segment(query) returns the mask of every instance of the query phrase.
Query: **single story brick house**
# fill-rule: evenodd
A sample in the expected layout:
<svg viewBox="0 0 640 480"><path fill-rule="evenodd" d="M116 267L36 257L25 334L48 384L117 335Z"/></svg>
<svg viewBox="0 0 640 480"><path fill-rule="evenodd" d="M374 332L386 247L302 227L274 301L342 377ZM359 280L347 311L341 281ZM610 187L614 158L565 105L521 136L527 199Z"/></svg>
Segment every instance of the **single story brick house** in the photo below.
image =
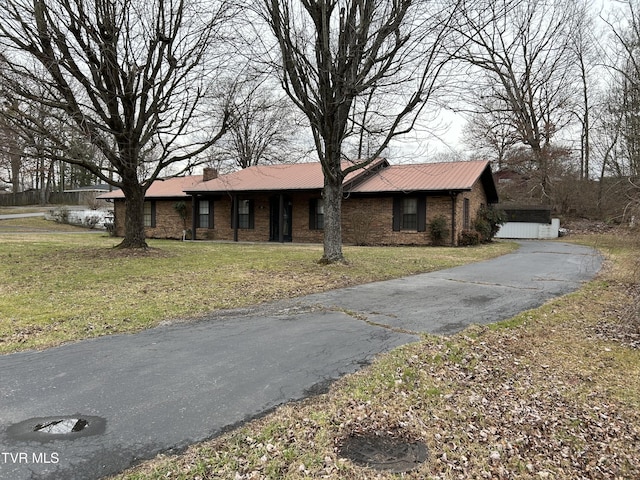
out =
<svg viewBox="0 0 640 480"><path fill-rule="evenodd" d="M321 165L317 163L259 165L221 176L213 169L205 168L203 175L171 178L154 182L146 193L145 212L146 235L150 238L182 238L184 230L196 240L264 241L322 243L324 216L322 199L323 177ZM343 219L343 238L345 243L379 245L430 245L429 223L438 216L445 216L449 234L445 244L457 245L460 232L472 228L472 222L481 206L498 203L498 196L489 161L470 161L416 164L392 165L385 159L377 159L366 167L349 174L344 180ZM120 237L124 231L124 196L119 190L100 196L114 202L115 231Z"/></svg>

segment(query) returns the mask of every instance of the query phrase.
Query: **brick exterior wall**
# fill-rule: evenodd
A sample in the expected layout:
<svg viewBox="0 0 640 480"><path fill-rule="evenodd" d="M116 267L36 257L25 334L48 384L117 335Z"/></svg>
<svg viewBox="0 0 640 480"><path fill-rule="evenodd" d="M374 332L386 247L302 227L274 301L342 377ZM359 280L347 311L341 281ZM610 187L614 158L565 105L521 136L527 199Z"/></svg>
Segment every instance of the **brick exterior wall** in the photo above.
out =
<svg viewBox="0 0 640 480"><path fill-rule="evenodd" d="M430 245L429 223L436 217L442 214L447 220L447 229L451 233L452 210L452 197L448 195L436 196L426 196L426 231L393 231L393 196L349 197L343 201L343 240L347 244L386 245ZM183 223L174 207L177 201L185 201L187 208L186 230L192 230L192 205L190 199L156 200L156 226L145 230L148 238L167 238L178 239L182 238ZM321 243L323 239L323 231L309 228L309 205L311 200L321 198L319 193L288 193L286 199L291 202L292 214L292 241L302 243ZM269 241L270 231L271 199L278 195L257 194L239 198L253 200L254 229L238 228L238 241L263 242ZM213 198L214 229L196 228L196 236L197 240L222 240L233 241L234 231L231 224L232 200L229 196ZM443 241L445 245L457 244L460 233L463 229L464 215L464 198L469 199L469 217L471 225L479 208L487 203L483 185L479 180L471 191L458 194L455 198L455 235L452 240L451 234ZM114 206L116 235L124 236L124 201L116 201Z"/></svg>
<svg viewBox="0 0 640 480"><path fill-rule="evenodd" d="M176 203L180 202L184 202L187 210L186 229L191 229L192 221L192 213L191 199L171 199L154 201L156 212L155 218L156 222L156 227L145 227L145 235L149 238L181 239L183 232L183 222L175 208ZM115 234L120 237L124 236L125 226L125 204L123 200L115 200L114 205Z"/></svg>
<svg viewBox="0 0 640 480"><path fill-rule="evenodd" d="M464 199L469 199L469 216L471 229L473 229L473 223L481 206L487 206L487 197L483 185L479 179L474 185L471 191L463 193L457 196L456 203L456 235L455 244L458 245L459 236L463 229L464 215Z"/></svg>

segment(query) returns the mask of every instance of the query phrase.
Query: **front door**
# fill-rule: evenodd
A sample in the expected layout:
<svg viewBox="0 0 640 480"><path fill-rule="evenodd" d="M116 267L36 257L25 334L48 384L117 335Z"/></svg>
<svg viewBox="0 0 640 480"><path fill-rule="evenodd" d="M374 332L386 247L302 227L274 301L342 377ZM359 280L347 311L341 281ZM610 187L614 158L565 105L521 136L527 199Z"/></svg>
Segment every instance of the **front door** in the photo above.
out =
<svg viewBox="0 0 640 480"><path fill-rule="evenodd" d="M270 241L283 242L292 242L292 205L291 198L286 195L271 196L270 203Z"/></svg>

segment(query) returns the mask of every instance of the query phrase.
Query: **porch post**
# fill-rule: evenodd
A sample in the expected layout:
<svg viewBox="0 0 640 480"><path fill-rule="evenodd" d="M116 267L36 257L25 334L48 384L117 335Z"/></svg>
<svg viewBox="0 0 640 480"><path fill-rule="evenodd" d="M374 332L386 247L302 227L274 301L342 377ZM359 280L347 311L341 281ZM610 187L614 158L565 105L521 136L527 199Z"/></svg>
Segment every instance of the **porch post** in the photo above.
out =
<svg viewBox="0 0 640 480"><path fill-rule="evenodd" d="M232 194L232 219L233 237L233 241L236 242L238 241L238 198L236 194Z"/></svg>
<svg viewBox="0 0 640 480"><path fill-rule="evenodd" d="M280 243L284 243L284 195L281 193L279 196L279 223L278 236L278 240Z"/></svg>

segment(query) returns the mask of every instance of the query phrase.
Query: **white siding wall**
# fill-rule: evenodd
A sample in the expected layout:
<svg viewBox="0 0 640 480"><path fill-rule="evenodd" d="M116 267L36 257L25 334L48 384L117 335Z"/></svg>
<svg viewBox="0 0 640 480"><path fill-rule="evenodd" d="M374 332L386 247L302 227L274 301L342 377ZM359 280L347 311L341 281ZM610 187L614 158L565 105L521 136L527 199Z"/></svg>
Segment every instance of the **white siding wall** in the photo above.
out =
<svg viewBox="0 0 640 480"><path fill-rule="evenodd" d="M557 238L559 235L559 230L560 222L558 218L553 218L551 224L547 224L520 222L509 222L502 226L496 235L496 238L523 239L546 239Z"/></svg>

